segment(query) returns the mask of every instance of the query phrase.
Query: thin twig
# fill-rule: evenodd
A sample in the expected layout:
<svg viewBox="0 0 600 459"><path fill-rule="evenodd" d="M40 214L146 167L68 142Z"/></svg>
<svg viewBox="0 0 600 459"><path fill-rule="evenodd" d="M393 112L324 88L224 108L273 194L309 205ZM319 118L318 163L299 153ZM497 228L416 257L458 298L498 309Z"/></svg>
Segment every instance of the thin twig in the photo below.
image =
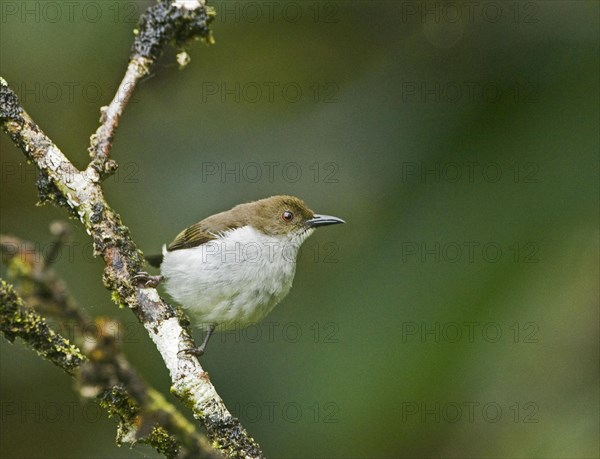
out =
<svg viewBox="0 0 600 459"><path fill-rule="evenodd" d="M136 34L129 62L124 76L114 97L109 105L101 108L101 124L91 137L89 151L92 161L88 167L95 169L101 180L116 171L117 163L109 158L112 142L121 117L140 79L149 73L150 69L163 52L166 44L173 42L175 46L180 47L193 38L203 38L210 43L212 39L208 25L215 14L205 6L205 0L162 0L152 7L142 16L139 27L135 30Z"/></svg>
<svg viewBox="0 0 600 459"><path fill-rule="evenodd" d="M117 167L117 162L109 159L109 155L114 135L119 123L120 118L133 93L137 83L142 77L146 75L151 64L148 60L142 57L136 56L129 63L124 77L113 99L109 105L101 108L101 124L95 133L91 137L89 151L93 161L89 167L93 167L99 172L102 177L108 176L116 171Z"/></svg>
<svg viewBox="0 0 600 459"><path fill-rule="evenodd" d="M51 233L55 236L55 239L51 245L49 251L44 253L42 260L43 260L39 269L41 271L45 271L56 259L62 247L70 236L70 227L65 221L56 221L51 224L50 229Z"/></svg>

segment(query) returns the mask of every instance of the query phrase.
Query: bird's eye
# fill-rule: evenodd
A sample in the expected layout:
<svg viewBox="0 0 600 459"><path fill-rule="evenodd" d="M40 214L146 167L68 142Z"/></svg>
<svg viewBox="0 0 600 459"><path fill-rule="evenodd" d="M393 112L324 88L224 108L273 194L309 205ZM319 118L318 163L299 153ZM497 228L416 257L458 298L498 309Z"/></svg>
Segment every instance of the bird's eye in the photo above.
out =
<svg viewBox="0 0 600 459"><path fill-rule="evenodd" d="M288 211L284 211L281 216L284 221L289 222L294 218L294 214L292 212Z"/></svg>

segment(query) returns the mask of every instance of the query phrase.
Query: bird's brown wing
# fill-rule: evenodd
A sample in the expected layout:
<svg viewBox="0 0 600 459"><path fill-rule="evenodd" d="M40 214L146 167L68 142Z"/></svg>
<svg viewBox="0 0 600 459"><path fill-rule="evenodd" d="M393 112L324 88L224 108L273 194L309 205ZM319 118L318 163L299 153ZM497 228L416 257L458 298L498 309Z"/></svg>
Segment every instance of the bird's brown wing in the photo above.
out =
<svg viewBox="0 0 600 459"><path fill-rule="evenodd" d="M242 205L228 212L225 212L211 216L197 223L192 225L181 232L177 236L167 247L168 252L181 249L193 248L215 239L220 234L226 231L238 228L247 224L247 220Z"/></svg>
<svg viewBox="0 0 600 459"><path fill-rule="evenodd" d="M194 224L180 232L172 242L167 247L167 251L172 251L191 248L199 246L217 238L219 234L232 229L238 228L247 224L247 217L244 211L244 206L240 205L228 212L214 215ZM151 255L145 257L152 266L159 267L163 260L163 254L158 255Z"/></svg>
<svg viewBox="0 0 600 459"><path fill-rule="evenodd" d="M179 233L173 241L167 246L167 250L170 251L195 247L205 243L216 238L215 234L210 232L205 229L202 222L195 223L197 224L192 225ZM163 254L154 255L144 256L150 265L159 268L163 261Z"/></svg>
<svg viewBox="0 0 600 459"><path fill-rule="evenodd" d="M199 222L192 225L179 233L173 241L167 246L167 250L170 251L195 247L205 243L216 238L215 233L207 231L207 229L203 224L203 222Z"/></svg>

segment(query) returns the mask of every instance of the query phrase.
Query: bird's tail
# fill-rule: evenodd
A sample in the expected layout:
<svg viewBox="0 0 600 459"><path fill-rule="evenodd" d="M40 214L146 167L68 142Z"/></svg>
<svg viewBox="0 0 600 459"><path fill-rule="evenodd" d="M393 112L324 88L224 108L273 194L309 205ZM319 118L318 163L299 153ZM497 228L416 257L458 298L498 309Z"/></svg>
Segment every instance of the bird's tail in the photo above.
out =
<svg viewBox="0 0 600 459"><path fill-rule="evenodd" d="M151 255L145 256L145 258L151 266L158 268L161 264L163 260L163 256L164 255L161 254L157 255Z"/></svg>

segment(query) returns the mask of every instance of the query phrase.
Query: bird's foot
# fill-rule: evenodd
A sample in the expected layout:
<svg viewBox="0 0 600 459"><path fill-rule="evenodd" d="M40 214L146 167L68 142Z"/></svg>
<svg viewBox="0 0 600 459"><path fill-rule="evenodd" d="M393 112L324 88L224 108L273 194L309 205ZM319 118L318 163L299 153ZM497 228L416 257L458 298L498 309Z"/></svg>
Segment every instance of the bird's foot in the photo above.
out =
<svg viewBox="0 0 600 459"><path fill-rule="evenodd" d="M146 287L156 287L163 279L163 275L157 275L153 276L146 272L142 271L133 276L132 279L135 283L142 284Z"/></svg>
<svg viewBox="0 0 600 459"><path fill-rule="evenodd" d="M210 338L214 332L218 324L211 324L209 327L205 337L202 343L199 347L194 347L182 350L178 352L178 355L182 353L186 353L190 355L193 355L199 358L204 355L208 342Z"/></svg>
<svg viewBox="0 0 600 459"><path fill-rule="evenodd" d="M204 346L201 346L197 347L189 348L181 350L178 352L178 356L181 354L187 354L192 355L198 358L199 358L204 355L205 351Z"/></svg>

